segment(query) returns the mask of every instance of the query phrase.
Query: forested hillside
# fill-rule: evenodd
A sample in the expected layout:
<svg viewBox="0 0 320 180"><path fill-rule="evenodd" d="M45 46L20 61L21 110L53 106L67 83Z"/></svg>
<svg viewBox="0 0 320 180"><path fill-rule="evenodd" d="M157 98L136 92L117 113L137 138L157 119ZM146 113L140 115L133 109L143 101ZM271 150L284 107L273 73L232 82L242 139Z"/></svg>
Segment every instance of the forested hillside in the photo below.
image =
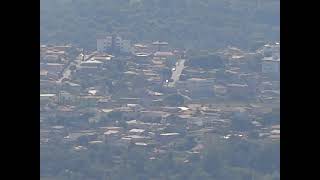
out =
<svg viewBox="0 0 320 180"><path fill-rule="evenodd" d="M98 145L86 151L73 152L61 145L57 146L42 147L41 154L41 173L56 179L67 180L98 180L102 179L121 180L194 180L247 180L251 179L260 180L280 180L280 153L279 142L252 142L248 141L232 142L219 141L213 144L207 143L202 156L197 154L189 155L187 162L183 157L184 153L171 151L159 157L150 158L148 152L144 149L132 147L133 148L122 148L106 145ZM186 140L175 145L183 148L187 148L191 141ZM47 180L44 177L40 180Z"/></svg>
<svg viewBox="0 0 320 180"><path fill-rule="evenodd" d="M249 48L254 45L257 41L270 41L279 40L280 4L279 0L240 0L41 0L41 41L44 43L73 43L89 49L95 48L95 40L97 35L101 33L112 32L117 33L125 38L135 41L152 40L165 40L177 47L210 49L224 47L228 45L232 45L244 48Z"/></svg>

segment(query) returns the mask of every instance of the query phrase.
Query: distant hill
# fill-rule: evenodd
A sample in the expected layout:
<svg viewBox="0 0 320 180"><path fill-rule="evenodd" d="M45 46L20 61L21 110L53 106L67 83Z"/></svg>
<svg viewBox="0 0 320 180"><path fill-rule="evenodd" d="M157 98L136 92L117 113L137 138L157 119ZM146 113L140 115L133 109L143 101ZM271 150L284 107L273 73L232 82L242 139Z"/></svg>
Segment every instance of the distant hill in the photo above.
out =
<svg viewBox="0 0 320 180"><path fill-rule="evenodd" d="M187 48L220 48L229 45L237 46L243 48L248 48L254 45L258 41L272 41L279 40L280 4L279 0L203 0L91 0L41 0L41 41L44 43L63 43L68 42L77 44L83 47L91 49L95 48L95 40L97 35L108 32L115 32L124 37L134 41L149 40L165 40L175 46Z"/></svg>

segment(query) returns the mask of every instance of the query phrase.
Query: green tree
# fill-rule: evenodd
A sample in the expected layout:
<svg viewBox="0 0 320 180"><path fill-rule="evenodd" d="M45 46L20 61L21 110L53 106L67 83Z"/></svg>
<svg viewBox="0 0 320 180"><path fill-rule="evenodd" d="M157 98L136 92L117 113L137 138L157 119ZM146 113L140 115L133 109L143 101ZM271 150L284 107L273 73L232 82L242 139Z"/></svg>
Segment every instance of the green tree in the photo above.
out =
<svg viewBox="0 0 320 180"><path fill-rule="evenodd" d="M181 106L183 105L185 100L184 101L184 97L178 94L174 94L170 95L167 95L169 96L165 97L163 101L164 101L164 103L170 106Z"/></svg>

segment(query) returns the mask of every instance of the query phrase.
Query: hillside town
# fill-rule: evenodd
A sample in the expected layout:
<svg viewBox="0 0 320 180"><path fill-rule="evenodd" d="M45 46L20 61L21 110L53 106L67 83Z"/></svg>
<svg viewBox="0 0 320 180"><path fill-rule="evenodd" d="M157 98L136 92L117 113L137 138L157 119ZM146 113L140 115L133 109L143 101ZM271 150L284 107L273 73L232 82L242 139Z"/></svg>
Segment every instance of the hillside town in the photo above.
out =
<svg viewBox="0 0 320 180"><path fill-rule="evenodd" d="M40 146L45 146L49 144L63 144L73 151L85 151L100 144L109 144L116 147L125 148L138 147L146 150L152 160L171 150L179 152L186 162L193 156L201 156L203 146L207 139L213 136L229 141L240 141L254 139L268 139L272 141L280 141L280 42L266 44L251 53L235 47L230 47L201 55L197 55L189 50L174 48L169 43L161 41L133 43L121 37L113 35L97 37L97 51L90 52L70 44L64 45L40 45L40 126ZM209 65L205 59L201 65L197 60L202 61L205 57L209 59ZM117 156L112 160L117 162Z"/></svg>

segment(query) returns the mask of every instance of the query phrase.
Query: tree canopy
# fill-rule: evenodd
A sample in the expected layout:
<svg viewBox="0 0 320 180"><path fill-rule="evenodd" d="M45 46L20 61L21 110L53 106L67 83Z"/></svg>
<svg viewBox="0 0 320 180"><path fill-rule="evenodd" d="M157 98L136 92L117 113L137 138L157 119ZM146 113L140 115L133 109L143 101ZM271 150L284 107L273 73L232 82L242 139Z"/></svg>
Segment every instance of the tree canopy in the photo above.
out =
<svg viewBox="0 0 320 180"><path fill-rule="evenodd" d="M256 45L257 42L279 40L280 35L279 31L280 23L280 0L274 0L260 1L259 5L256 0L217 0L213 1L205 0L134 0L52 0L42 0L40 9L41 15L40 22L41 41L48 43L64 43L69 42L80 45L81 47L94 49L96 45L95 41L97 35L105 33L116 33L126 38L134 41L155 40L164 40L174 45L188 49L207 48L220 48L228 45L232 45L244 48L249 48Z"/></svg>

